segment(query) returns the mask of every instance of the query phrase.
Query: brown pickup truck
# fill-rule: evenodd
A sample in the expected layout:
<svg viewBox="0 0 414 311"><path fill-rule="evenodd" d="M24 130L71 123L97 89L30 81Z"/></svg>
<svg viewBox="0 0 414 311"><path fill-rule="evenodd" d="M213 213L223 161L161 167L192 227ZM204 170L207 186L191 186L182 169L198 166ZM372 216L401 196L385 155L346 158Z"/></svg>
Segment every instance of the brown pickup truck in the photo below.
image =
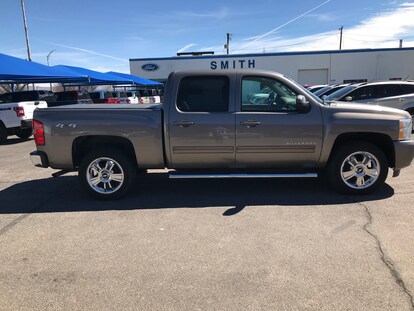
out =
<svg viewBox="0 0 414 311"><path fill-rule="evenodd" d="M166 83L164 104L153 106L118 105L104 104L65 106L35 110L33 123L37 148L31 155L34 165L63 170L57 174L78 170L81 182L89 193L100 199L110 199L122 197L133 185L137 173L156 168L171 168L170 178L238 178L317 177L320 172L325 171L331 185L340 192L356 194L370 193L383 184L391 167L397 177L402 168L409 166L414 156L414 142L411 138L412 119L406 111L378 106L347 103L326 103L286 76L272 72L245 70L216 73L200 71L192 72L173 72Z"/></svg>

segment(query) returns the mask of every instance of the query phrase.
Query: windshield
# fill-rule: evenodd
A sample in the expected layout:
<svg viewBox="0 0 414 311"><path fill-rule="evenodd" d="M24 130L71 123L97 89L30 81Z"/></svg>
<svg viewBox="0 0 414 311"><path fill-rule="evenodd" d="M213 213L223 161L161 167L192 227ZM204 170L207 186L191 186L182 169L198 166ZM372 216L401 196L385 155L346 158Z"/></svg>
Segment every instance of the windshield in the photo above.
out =
<svg viewBox="0 0 414 311"><path fill-rule="evenodd" d="M355 86L349 85L351 86L347 86L331 94L324 99L330 101L338 100L342 97L350 92L356 88L356 86Z"/></svg>
<svg viewBox="0 0 414 311"><path fill-rule="evenodd" d="M324 104L324 102L318 97L316 95L305 88L300 84L294 80L287 76L283 76L287 79L293 83L302 90L308 95L316 101L321 104Z"/></svg>
<svg viewBox="0 0 414 311"><path fill-rule="evenodd" d="M320 89L319 90L314 92L315 95L319 97L320 96L324 94L325 94L325 92L333 88L331 87L333 86L328 86L324 87Z"/></svg>

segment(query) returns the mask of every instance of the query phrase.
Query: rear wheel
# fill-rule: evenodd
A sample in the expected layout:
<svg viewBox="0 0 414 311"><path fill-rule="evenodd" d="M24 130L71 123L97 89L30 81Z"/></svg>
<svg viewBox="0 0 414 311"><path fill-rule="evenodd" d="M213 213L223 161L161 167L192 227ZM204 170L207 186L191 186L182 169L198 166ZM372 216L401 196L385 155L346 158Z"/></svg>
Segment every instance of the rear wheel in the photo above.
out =
<svg viewBox="0 0 414 311"><path fill-rule="evenodd" d="M136 167L130 158L120 151L106 150L91 151L88 155L87 154L80 164L79 175L84 188L88 193L96 198L104 200L118 199L126 194L134 184L136 176Z"/></svg>
<svg viewBox="0 0 414 311"><path fill-rule="evenodd" d="M328 165L328 177L331 184L335 189L342 193L351 194L367 194L371 193L384 183L388 173L388 162L384 153L376 146L367 142L351 142L343 145L333 156Z"/></svg>
<svg viewBox="0 0 414 311"><path fill-rule="evenodd" d="M2 144L6 142L8 135L7 129L2 125L0 125L0 144Z"/></svg>
<svg viewBox="0 0 414 311"><path fill-rule="evenodd" d="M17 136L22 139L26 139L30 137L31 136L33 132L31 128L27 128L25 129L20 129L16 130L16 136Z"/></svg>

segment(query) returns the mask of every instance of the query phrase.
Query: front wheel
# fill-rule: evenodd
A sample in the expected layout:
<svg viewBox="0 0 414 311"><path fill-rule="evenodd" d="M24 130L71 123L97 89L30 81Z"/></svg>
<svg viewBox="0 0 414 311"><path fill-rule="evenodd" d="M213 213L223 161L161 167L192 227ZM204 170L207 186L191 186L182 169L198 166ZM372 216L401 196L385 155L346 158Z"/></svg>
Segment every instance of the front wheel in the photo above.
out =
<svg viewBox="0 0 414 311"><path fill-rule="evenodd" d="M384 183L388 173L388 162L384 153L376 146L367 142L352 142L342 145L340 148L333 156L328 165L328 177L331 184L335 189L342 193L349 194L367 194L371 193Z"/></svg>
<svg viewBox="0 0 414 311"><path fill-rule="evenodd" d="M91 152L85 156L80 165L79 172L79 176L84 188L88 193L96 198L104 200L118 199L124 196L130 189L134 185L136 176L136 166L130 158L120 151L104 150L99 150Z"/></svg>

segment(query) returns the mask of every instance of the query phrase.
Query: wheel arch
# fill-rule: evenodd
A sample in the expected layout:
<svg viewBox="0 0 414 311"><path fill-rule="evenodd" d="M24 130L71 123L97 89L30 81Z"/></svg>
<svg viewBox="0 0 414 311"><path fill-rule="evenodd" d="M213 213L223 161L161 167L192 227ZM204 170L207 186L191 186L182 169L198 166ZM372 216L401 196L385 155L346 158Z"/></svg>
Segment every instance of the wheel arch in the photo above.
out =
<svg viewBox="0 0 414 311"><path fill-rule="evenodd" d="M394 145L392 140L389 136L385 134L364 132L358 132L356 133L345 133L338 136L335 141L332 147L330 155L327 163L329 163L335 154L336 151L339 150L342 145L352 142L365 142L370 143L376 146L383 151L387 159L389 167L394 167L395 163L395 154Z"/></svg>
<svg viewBox="0 0 414 311"><path fill-rule="evenodd" d="M84 136L76 138L73 142L72 147L72 152L73 166L78 168L82 160L88 153L94 150L103 149L116 149L121 151L131 158L133 162L138 168L136 153L133 145L131 141L124 137L114 136L107 136L96 135L92 136Z"/></svg>

